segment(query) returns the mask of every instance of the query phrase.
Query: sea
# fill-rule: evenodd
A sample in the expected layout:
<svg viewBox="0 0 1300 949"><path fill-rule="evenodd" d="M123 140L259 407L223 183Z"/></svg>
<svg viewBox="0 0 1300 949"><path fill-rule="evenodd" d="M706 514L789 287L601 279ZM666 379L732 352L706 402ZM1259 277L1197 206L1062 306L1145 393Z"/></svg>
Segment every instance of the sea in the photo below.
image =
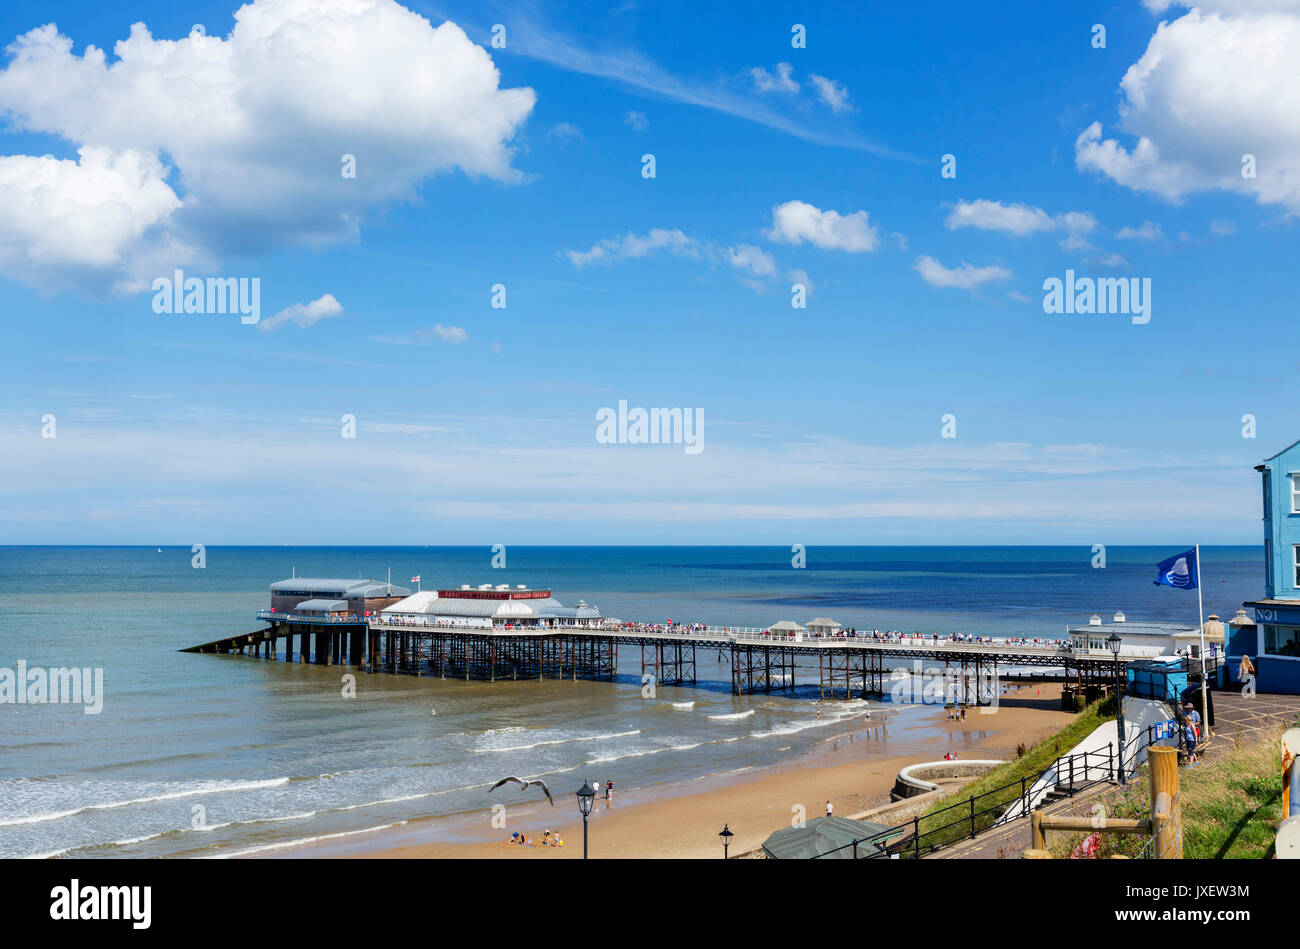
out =
<svg viewBox="0 0 1300 949"><path fill-rule="evenodd" d="M269 606L268 584L290 576L387 579L409 588L418 574L424 589L490 582L546 588L568 606L582 598L617 619L755 626L822 616L862 629L1061 638L1071 626L1123 610L1130 621L1197 622L1197 594L1154 584L1155 565L1179 547L1107 547L1103 558L1090 547L808 547L803 553L784 547L508 547L504 567L493 567L494 549L483 547L206 547L199 567L190 547L0 547L0 669L73 667L103 670L102 709L95 715L74 704L0 704L0 857L216 857L277 854L304 842L339 839L432 818L454 818L485 810L515 788L487 791L501 776L540 777L566 799L585 780L615 780L619 790L646 789L788 763L870 713L903 723L922 709L901 702L849 699L819 702L815 681L792 694L731 696L727 655L698 652L697 686L659 688L643 696L638 648L623 647L615 681L469 682L179 651L185 647L262 627L254 613ZM1226 620L1263 590L1263 547L1208 547L1201 550L1204 608Z"/></svg>

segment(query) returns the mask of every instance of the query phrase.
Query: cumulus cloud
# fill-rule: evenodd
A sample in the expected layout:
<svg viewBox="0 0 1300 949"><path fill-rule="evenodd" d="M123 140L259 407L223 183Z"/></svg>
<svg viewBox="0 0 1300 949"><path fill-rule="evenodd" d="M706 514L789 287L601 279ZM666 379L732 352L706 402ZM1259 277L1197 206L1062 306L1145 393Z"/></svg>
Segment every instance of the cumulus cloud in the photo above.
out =
<svg viewBox="0 0 1300 949"><path fill-rule="evenodd" d="M64 281L91 292L100 286L104 274L120 273L131 263L161 267L175 261L183 266L194 262L198 253L171 232L167 219L182 203L166 180L166 170L155 156L134 150L115 151L101 145L80 148L78 161L20 155L0 157L0 272L20 276L37 285L55 286Z"/></svg>
<svg viewBox="0 0 1300 949"><path fill-rule="evenodd" d="M645 131L649 126L648 118L641 112L633 110L625 113L624 118L625 123L637 131Z"/></svg>
<svg viewBox="0 0 1300 949"><path fill-rule="evenodd" d="M848 91L844 85L834 80L813 73L810 78L820 100L831 108L833 112L839 112L851 109Z"/></svg>
<svg viewBox="0 0 1300 949"><path fill-rule="evenodd" d="M1017 203L1006 204L996 201L979 199L971 201L960 200L954 205L945 222L946 227L953 230L968 227L1020 236L1025 236L1040 232L1062 231L1073 237L1090 233L1098 226L1095 217L1087 212L1064 212L1054 216L1035 206Z"/></svg>
<svg viewBox="0 0 1300 949"><path fill-rule="evenodd" d="M914 262L914 268L926 283L936 287L972 290L986 283L1009 279L1012 275L1011 271L998 265L976 267L966 262L955 268L946 268L937 259L927 256L921 256Z"/></svg>
<svg viewBox="0 0 1300 949"><path fill-rule="evenodd" d="M774 91L794 94L800 91L800 84L792 78L793 67L789 62L780 62L775 67L775 74L769 72L763 67L752 68L750 72L755 90L761 93L765 93Z"/></svg>
<svg viewBox="0 0 1300 949"><path fill-rule="evenodd" d="M328 293L306 304L299 303L291 305L258 324L260 331L271 331L292 323L301 328L307 328L314 325L324 319L341 316L344 311L342 306L333 295Z"/></svg>
<svg viewBox="0 0 1300 949"><path fill-rule="evenodd" d="M0 215L0 268L22 279L56 286L95 275L102 289L141 289L157 271L282 246L325 244L356 239L362 218L375 207L410 196L431 175L458 169L471 176L518 183L510 141L532 110L536 95L528 88L502 89L491 57L452 22L436 27L392 0L256 0L239 8L230 35L156 39L141 22L108 53L92 45L76 56L72 40L51 23L21 35L8 49L10 60L0 74L0 110L15 129L55 135L81 148L81 162L64 165L20 155L0 158L4 198L27 196L17 212L9 199ZM79 228L57 227L58 214L80 205L90 227L108 238L98 259L50 257L48 248ZM33 201L57 212L42 230ZM355 156L355 178L340 174L344 155ZM44 255L44 266L28 272L18 264Z"/></svg>
<svg viewBox="0 0 1300 949"><path fill-rule="evenodd" d="M1116 237L1120 239L1148 241L1157 241L1163 238L1163 234L1160 225L1151 221L1144 221L1141 225L1135 228L1131 227L1125 227L1116 232Z"/></svg>
<svg viewBox="0 0 1300 949"><path fill-rule="evenodd" d="M797 245L805 241L824 249L837 249L852 252L872 252L880 245L879 230L869 222L867 211L861 210L843 215L833 210L824 211L803 201L793 200L773 207L773 226L764 233L769 240Z"/></svg>
<svg viewBox="0 0 1300 949"><path fill-rule="evenodd" d="M1136 140L1130 145L1103 136L1102 124L1093 121L1075 140L1075 159L1078 169L1099 173L1130 189L1156 194L1176 203L1191 192L1231 190L1300 214L1300 111L1293 106L1300 98L1300 73L1295 64L1300 51L1300 4L1274 0L1210 0L1173 21L1160 23L1141 58L1128 68L1121 81L1120 128ZM1243 177L1243 155L1254 155L1256 178ZM1153 12L1162 12L1175 4L1147 2Z"/></svg>

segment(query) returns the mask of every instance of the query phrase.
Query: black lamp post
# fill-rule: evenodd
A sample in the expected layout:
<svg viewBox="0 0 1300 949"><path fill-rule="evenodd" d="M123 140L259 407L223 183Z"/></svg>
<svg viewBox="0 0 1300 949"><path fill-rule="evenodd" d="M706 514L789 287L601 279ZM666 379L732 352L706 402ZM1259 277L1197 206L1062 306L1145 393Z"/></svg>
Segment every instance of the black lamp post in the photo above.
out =
<svg viewBox="0 0 1300 949"><path fill-rule="evenodd" d="M596 791L591 787L589 781L584 780L584 784L576 793L579 809L583 819L584 838L583 859L588 859L588 819L591 812L596 795Z"/></svg>
<svg viewBox="0 0 1300 949"><path fill-rule="evenodd" d="M728 859L728 852L730 840L734 835L729 829L729 825L724 824L724 830L718 834L722 840L724 848L724 859Z"/></svg>
<svg viewBox="0 0 1300 949"><path fill-rule="evenodd" d="M1118 752L1116 764L1116 779L1119 784L1124 784L1123 758L1125 747L1125 733L1121 689L1120 665L1118 659L1122 640L1118 635L1112 632L1106 641L1114 657L1115 667L1115 697L1117 713L1117 724Z"/></svg>

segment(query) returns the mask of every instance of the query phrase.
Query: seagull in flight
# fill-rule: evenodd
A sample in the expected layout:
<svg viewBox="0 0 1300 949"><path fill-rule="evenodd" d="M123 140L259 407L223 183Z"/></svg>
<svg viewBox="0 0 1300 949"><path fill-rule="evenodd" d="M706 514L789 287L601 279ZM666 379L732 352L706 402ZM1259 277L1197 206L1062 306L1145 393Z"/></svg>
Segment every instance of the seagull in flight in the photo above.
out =
<svg viewBox="0 0 1300 949"><path fill-rule="evenodd" d="M508 776L499 781L489 789L489 793L497 788L508 783L513 782L521 785L523 790L530 786L536 786L540 787L553 807L554 801L547 785L542 780L531 780L527 781L514 776Z"/></svg>

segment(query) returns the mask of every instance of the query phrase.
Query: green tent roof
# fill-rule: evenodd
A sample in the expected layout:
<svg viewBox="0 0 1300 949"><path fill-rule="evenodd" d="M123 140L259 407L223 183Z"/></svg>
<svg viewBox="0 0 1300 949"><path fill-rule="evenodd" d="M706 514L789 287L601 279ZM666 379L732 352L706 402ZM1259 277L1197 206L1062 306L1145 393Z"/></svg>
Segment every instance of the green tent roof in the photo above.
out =
<svg viewBox="0 0 1300 949"><path fill-rule="evenodd" d="M876 844L893 835L895 829L876 823L839 817L824 817L807 821L804 827L790 827L775 832L763 842L763 850L767 857L775 859L808 859L835 851L828 859L852 859L854 855L851 843L858 840L857 855L859 859L877 855L881 848Z"/></svg>

